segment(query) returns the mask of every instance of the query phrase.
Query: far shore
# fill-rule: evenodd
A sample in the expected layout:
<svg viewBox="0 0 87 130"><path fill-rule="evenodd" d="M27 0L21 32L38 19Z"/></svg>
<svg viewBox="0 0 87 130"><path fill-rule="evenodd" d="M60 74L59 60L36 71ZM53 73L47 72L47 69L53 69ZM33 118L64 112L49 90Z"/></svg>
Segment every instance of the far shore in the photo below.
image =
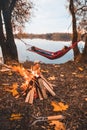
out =
<svg viewBox="0 0 87 130"><path fill-rule="evenodd" d="M19 34L14 34L15 38L22 39L36 39L36 38L49 40L58 41L71 41L71 36L73 36L69 33L54 33L40 34L33 34L21 33L17 33Z"/></svg>

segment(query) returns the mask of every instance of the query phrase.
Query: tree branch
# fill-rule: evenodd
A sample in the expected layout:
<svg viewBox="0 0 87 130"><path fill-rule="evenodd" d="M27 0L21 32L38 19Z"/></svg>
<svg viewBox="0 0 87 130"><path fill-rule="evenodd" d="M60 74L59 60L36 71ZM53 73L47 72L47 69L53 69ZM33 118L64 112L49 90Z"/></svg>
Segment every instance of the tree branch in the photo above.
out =
<svg viewBox="0 0 87 130"><path fill-rule="evenodd" d="M75 11L78 12L79 10L86 11L87 11L87 6L83 6L79 8Z"/></svg>
<svg viewBox="0 0 87 130"><path fill-rule="evenodd" d="M8 10L10 14L11 14L14 8L16 3L18 0L12 0L12 1Z"/></svg>

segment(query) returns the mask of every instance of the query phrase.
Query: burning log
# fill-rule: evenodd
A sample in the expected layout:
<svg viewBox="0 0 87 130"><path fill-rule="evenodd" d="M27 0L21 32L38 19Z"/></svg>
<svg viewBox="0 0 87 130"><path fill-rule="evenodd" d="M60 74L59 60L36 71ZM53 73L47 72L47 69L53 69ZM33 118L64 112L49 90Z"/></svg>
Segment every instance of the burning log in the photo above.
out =
<svg viewBox="0 0 87 130"><path fill-rule="evenodd" d="M39 87L40 91L41 89L40 93L41 92L43 98L46 99L47 99L47 96L45 87L41 78L38 79Z"/></svg>
<svg viewBox="0 0 87 130"><path fill-rule="evenodd" d="M37 92L40 100L43 100L43 97L39 88L37 88Z"/></svg>
<svg viewBox="0 0 87 130"><path fill-rule="evenodd" d="M27 102L31 104L33 103L34 97L35 87L32 87L32 88L28 93L26 97L25 102Z"/></svg>
<svg viewBox="0 0 87 130"><path fill-rule="evenodd" d="M44 77L42 74L40 75L43 80L49 85L52 90L53 90L53 88L54 84L49 83Z"/></svg>
<svg viewBox="0 0 87 130"><path fill-rule="evenodd" d="M37 64L31 68L31 72L32 76L31 81L33 81L33 84L31 84L32 88L31 86L31 91L30 89L26 97L25 102L33 103L34 97L34 93L36 92L40 100L47 99L48 97L47 92L48 92L53 96L55 96L56 95L54 91L53 92L53 88L51 84L45 79L41 73L40 67L39 64Z"/></svg>
<svg viewBox="0 0 87 130"><path fill-rule="evenodd" d="M46 79L41 76L42 78L42 80L43 84L48 91L52 96L55 96L56 95L54 91L53 92L53 87L48 83Z"/></svg>

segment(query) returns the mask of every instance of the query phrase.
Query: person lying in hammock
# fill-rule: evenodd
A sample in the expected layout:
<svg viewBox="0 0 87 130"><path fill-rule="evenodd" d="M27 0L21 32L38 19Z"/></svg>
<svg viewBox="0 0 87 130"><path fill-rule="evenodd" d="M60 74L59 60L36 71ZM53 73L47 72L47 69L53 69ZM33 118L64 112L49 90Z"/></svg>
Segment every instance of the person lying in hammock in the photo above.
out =
<svg viewBox="0 0 87 130"><path fill-rule="evenodd" d="M32 46L31 49L33 51L37 51L42 52L42 50L37 50L35 46ZM43 50L43 53L50 55L51 53L52 52L46 51ZM64 50L65 50L69 47L67 46L65 46L61 49ZM61 51L60 49L59 51ZM54 52L53 51L53 53L54 53Z"/></svg>
<svg viewBox="0 0 87 130"><path fill-rule="evenodd" d="M31 49L32 51L36 52L40 52L44 54L51 55L52 55L52 53L48 51L44 51L44 50L38 48L38 50L36 47L32 46Z"/></svg>
<svg viewBox="0 0 87 130"><path fill-rule="evenodd" d="M64 46L63 48L64 50L70 47L67 46Z"/></svg>

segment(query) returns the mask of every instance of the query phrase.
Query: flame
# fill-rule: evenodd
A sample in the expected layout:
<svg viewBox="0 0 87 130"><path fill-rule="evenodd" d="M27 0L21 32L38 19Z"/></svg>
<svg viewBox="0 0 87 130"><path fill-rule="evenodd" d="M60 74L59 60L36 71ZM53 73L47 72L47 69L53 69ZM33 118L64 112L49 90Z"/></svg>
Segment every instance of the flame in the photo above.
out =
<svg viewBox="0 0 87 130"><path fill-rule="evenodd" d="M29 89L29 90L33 88L34 87L35 87L33 83L33 82L35 79L35 77L39 77L40 73L41 73L39 64L35 64L35 65L30 68L32 69L25 69L22 65L14 66L10 66L11 70L20 74L24 79L24 81L20 87L20 88L22 91L22 95L25 95L26 94L26 90ZM20 96L17 90L18 86L17 82L16 84L15 82L12 87L6 89L5 91L11 92L14 97L15 95L15 98L18 98ZM34 91L34 98L37 98L37 93L38 92ZM32 84L31 82L32 80Z"/></svg>
<svg viewBox="0 0 87 130"><path fill-rule="evenodd" d="M12 70L19 73L25 80L25 81L26 82L22 83L21 88L25 91L27 88L31 79L32 79L33 75L30 73L29 73L27 69L26 69L22 66L14 66L13 65Z"/></svg>
<svg viewBox="0 0 87 130"><path fill-rule="evenodd" d="M23 90L23 95L24 93L27 89L27 88L31 88L31 84L30 86L29 83L32 79L33 81L34 76L37 77L40 75L40 68L39 64L35 64L35 65L31 67L30 71L29 71L22 66L13 66L12 69L13 71L17 72L24 78L25 82L23 83L22 84L20 88Z"/></svg>
<svg viewBox="0 0 87 130"><path fill-rule="evenodd" d="M39 77L40 73L41 75L40 65L38 63L36 64L35 65L31 67L31 71L33 76Z"/></svg>
<svg viewBox="0 0 87 130"><path fill-rule="evenodd" d="M24 67L20 66L14 66L13 65L12 70L17 72L21 74L20 75L24 77L25 79L28 78L29 78L29 73Z"/></svg>
<svg viewBox="0 0 87 130"><path fill-rule="evenodd" d="M30 89L28 90L31 91L29 90L34 88L35 90L34 89L34 98L37 98L38 94L37 96L37 91L35 91L36 90L34 85L33 82L33 81L36 79L34 78L39 76L41 72L40 69L40 65L39 64L35 64L35 65L30 68L32 69L25 69L22 65L10 66L5 65L6 67L11 69L11 70L20 74L24 79L24 81L20 87L20 88L22 91L22 95L25 95L26 94L26 90ZM13 85L9 87L8 85L8 88L6 87L5 91L7 91L11 93L15 98L18 98L20 96L18 90L17 92L18 86L17 82L16 84L15 82ZM10 72L9 75L12 75L12 72Z"/></svg>

